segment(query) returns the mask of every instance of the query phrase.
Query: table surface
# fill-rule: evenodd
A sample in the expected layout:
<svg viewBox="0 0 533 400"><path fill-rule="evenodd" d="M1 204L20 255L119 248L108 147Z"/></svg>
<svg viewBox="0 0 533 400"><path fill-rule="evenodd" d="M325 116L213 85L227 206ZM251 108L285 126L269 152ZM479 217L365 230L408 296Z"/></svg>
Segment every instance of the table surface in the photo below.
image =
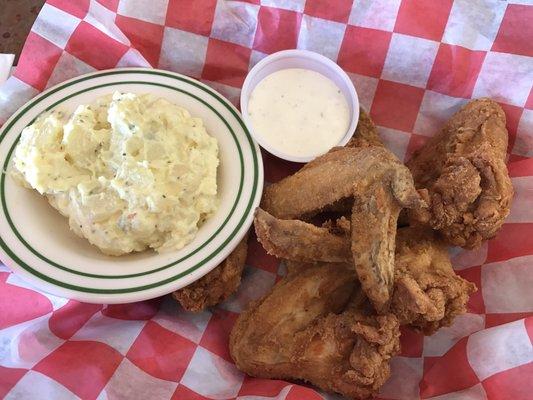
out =
<svg viewBox="0 0 533 400"><path fill-rule="evenodd" d="M16 63L23 45L32 25L45 1L46 0L0 0L0 34L0 53L12 53L16 54Z"/></svg>

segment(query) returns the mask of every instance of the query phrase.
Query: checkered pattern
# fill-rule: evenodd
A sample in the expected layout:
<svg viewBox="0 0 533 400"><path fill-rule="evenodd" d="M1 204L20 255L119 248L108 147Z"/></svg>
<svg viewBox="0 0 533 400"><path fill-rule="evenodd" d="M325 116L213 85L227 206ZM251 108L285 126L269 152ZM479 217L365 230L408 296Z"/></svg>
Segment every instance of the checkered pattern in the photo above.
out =
<svg viewBox="0 0 533 400"><path fill-rule="evenodd" d="M40 91L66 79L93 70L125 66L157 67L184 73L206 82L236 103L246 72L268 53L296 47L321 52L345 69L354 82L363 104L377 124L387 145L403 159L438 131L444 120L472 97L489 96L499 101L506 111L510 135L509 164L516 195L509 218L497 238L470 252L453 250L453 264L460 275L476 284L480 290L469 300L469 313L458 318L454 325L426 338L403 328L401 355L392 360L393 375L380 394L382 399L532 399L533 362L533 245L530 239L533 229L533 9L529 1L461 0L337 0L248 0L244 1L200 0L48 0L29 34L15 75L0 90L0 124L19 106ZM280 381L248 378L237 370L229 357L227 338L235 319L249 301L262 296L283 274L283 268L254 241L251 245L242 287L234 297L212 311L195 314L184 312L170 298L118 306L84 304L38 293L0 265L0 397L11 399L55 398L110 399L319 399L324 396L307 387ZM299 166L264 155L266 180L273 182L295 171Z"/></svg>

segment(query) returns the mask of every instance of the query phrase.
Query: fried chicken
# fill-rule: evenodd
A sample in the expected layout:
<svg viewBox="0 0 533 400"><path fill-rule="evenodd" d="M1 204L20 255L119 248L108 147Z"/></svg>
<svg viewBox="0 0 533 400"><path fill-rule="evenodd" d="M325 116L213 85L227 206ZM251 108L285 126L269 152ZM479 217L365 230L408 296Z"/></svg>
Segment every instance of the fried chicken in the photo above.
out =
<svg viewBox="0 0 533 400"><path fill-rule="evenodd" d="M457 315L466 313L466 304L471 293L475 291L475 285L457 276L453 270L445 245L430 228L419 227L399 228L396 239L394 285L391 306L391 311L399 318L401 325L408 325L429 335L442 326L449 326ZM271 255L297 262L337 262L350 263L352 255L349 249L349 238L344 234L335 234L329 229L317 227L311 224L296 220L278 220L262 210L256 214L255 225L258 239ZM320 240L307 240L318 231ZM290 242L283 239L287 232L291 232ZM335 243L336 247L329 247L329 243ZM292 229L297 224L299 229ZM344 246L339 242L345 241Z"/></svg>
<svg viewBox="0 0 533 400"><path fill-rule="evenodd" d="M350 140L344 147L370 147L374 146L379 147L385 147L379 136L375 125L366 112L360 107L360 111L358 124L354 134ZM322 210L324 212L343 213L347 214L351 212L353 205L353 198L349 197L340 200L324 207ZM329 150L331 152L343 147L339 147Z"/></svg>
<svg viewBox="0 0 533 400"><path fill-rule="evenodd" d="M350 140L346 145L346 147L363 147L378 146L383 147L384 145L378 134L377 129L375 125L366 112L360 107L359 119L357 127L355 132L353 136Z"/></svg>
<svg viewBox="0 0 533 400"><path fill-rule="evenodd" d="M234 293L240 285L241 277L245 264L248 246L247 244L248 234L247 234L228 257L219 265L201 278L189 285L172 293L173 298L177 300L185 310L198 312L222 302Z"/></svg>
<svg viewBox="0 0 533 400"><path fill-rule="evenodd" d="M366 398L376 393L390 374L389 359L399 352L399 327L397 319L393 315L371 316L365 315L360 304L361 295L351 266L317 264L290 274L275 285L269 294L253 304L239 316L230 336L230 353L238 368L254 377L303 380L311 383L324 390L336 392L351 398Z"/></svg>
<svg viewBox="0 0 533 400"><path fill-rule="evenodd" d="M268 212L278 218L298 218L318 213L328 205L353 197L352 220L352 242L351 247L354 265L363 289L379 313L386 313L392 288L394 269L394 249L397 218L402 207L413 208L425 206L415 190L410 172L392 153L382 147L368 147L364 148L337 148L309 163L296 173L266 188L261 206Z"/></svg>
<svg viewBox="0 0 533 400"><path fill-rule="evenodd" d="M258 207L254 221L255 230L259 241L267 252L280 258L294 259L304 262L313 262L320 260L331 262L348 262L352 261L349 236L332 234L333 227L320 227L298 220L282 220L274 217Z"/></svg>
<svg viewBox="0 0 533 400"><path fill-rule="evenodd" d="M305 165L301 170L270 186L265 189L261 205L264 210L279 218L299 218L319 213L325 207L341 200L357 196L362 189L376 183L381 183L390 187L395 200L401 205L407 207L420 206L420 199L413 187L412 177L408 169L389 151L380 147L367 147L365 148L335 148Z"/></svg>
<svg viewBox="0 0 533 400"><path fill-rule="evenodd" d="M396 239L397 222L401 207L395 200L387 185L377 183L361 189L359 193L365 193L365 196L355 196L353 210L351 218L351 246L353 261L357 275L364 291L373 304L378 313L387 312L393 287L394 273L394 256Z"/></svg>
<svg viewBox="0 0 533 400"><path fill-rule="evenodd" d="M440 240L436 238L434 233L428 228L411 227L399 229L397 234L396 257L395 287L390 310L399 318L401 324L407 324L427 335L431 335L441 327L451 325L456 316L466 312L466 304L471 294L476 291L476 286L455 274L450 261L446 245Z"/></svg>
<svg viewBox="0 0 533 400"><path fill-rule="evenodd" d="M440 134L429 140L427 144L416 153L407 164L412 173L417 188L426 190L426 198L430 209L410 211L411 220L428 224L440 234L450 244L470 249L479 246L481 242L494 237L509 213L513 190L505 162L508 137L505 114L497 103L489 99L478 99L470 102L454 115L445 126Z"/></svg>
<svg viewBox="0 0 533 400"><path fill-rule="evenodd" d="M300 263L312 263L321 262L334 263L338 262L345 263L353 263L350 238L351 224L348 220L349 228L346 232L343 226L341 233L334 233L333 224L329 223L326 227L318 227L310 223L298 220L284 220L276 218L258 207L254 221L254 225L257 238L267 253L276 257Z"/></svg>

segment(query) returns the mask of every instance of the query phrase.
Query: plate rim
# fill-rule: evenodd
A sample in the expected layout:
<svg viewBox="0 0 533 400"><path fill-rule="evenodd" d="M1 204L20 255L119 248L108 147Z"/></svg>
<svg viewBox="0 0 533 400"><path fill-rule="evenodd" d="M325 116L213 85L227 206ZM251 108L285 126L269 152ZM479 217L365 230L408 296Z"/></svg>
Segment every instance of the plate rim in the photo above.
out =
<svg viewBox="0 0 533 400"><path fill-rule="evenodd" d="M254 169L252 176L253 187L249 199L244 205L246 209L233 229L219 246L186 270L160 281L128 288L114 289L90 288L75 285L46 276L26 263L0 238L0 255L12 262L6 263L14 272L19 274L24 280L31 281L42 290L52 294L92 302L100 302L105 297L107 302L124 301L136 301L156 297L187 285L214 269L219 262L209 265L213 258L221 254L225 257L234 249L253 223L253 210L259 205L264 181L263 161L259 147L248 130L241 115L232 103L216 90L193 78L170 71L147 68L131 67L97 71L75 77L60 83L49 88L27 102L14 113L0 129L0 143L4 139L16 121L48 96L78 83L93 79L98 83L98 78L111 75L144 74L155 75L180 81L186 84L191 84L207 93L231 113L249 143ZM138 278L171 268L200 251L214 238L231 218L239 202L239 196L232 203L232 208L223 222L205 242L188 254L161 267L140 273L118 276L110 276L80 273L74 273L85 278L96 278L108 280ZM242 150L237 137L227 122L212 105L197 96L182 89L159 82L152 82L136 79L109 83L105 85L126 83L149 84L179 91L194 98L209 108L220 118L230 131L237 146L241 160ZM76 92L55 102L43 111L50 110L70 97L102 86L96 85ZM4 192L2 195L2 210L13 235L17 230L12 227L5 202ZM28 251L35 255L36 251L18 236L18 241ZM6 153L5 163L7 163L18 140L18 137ZM156 290L173 283L177 283L163 293ZM36 256L43 262L56 267L52 261ZM1 181L3 188L6 172L2 171ZM239 186L239 195L244 183L244 175ZM241 170L247 169L243 161L241 161Z"/></svg>

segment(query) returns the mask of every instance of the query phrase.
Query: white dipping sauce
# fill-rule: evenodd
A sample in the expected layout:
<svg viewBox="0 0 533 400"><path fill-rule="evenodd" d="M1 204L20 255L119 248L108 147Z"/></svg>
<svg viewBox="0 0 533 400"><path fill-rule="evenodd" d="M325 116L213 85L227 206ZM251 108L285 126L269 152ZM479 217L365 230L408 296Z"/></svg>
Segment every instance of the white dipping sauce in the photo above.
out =
<svg viewBox="0 0 533 400"><path fill-rule="evenodd" d="M261 80L253 90L249 98L248 112L254 131L263 138L268 145L291 156L313 156L322 154L338 144L341 139L345 135L350 123L350 113L347 101L341 90L333 81L319 73L311 70L295 68L276 71Z"/></svg>

